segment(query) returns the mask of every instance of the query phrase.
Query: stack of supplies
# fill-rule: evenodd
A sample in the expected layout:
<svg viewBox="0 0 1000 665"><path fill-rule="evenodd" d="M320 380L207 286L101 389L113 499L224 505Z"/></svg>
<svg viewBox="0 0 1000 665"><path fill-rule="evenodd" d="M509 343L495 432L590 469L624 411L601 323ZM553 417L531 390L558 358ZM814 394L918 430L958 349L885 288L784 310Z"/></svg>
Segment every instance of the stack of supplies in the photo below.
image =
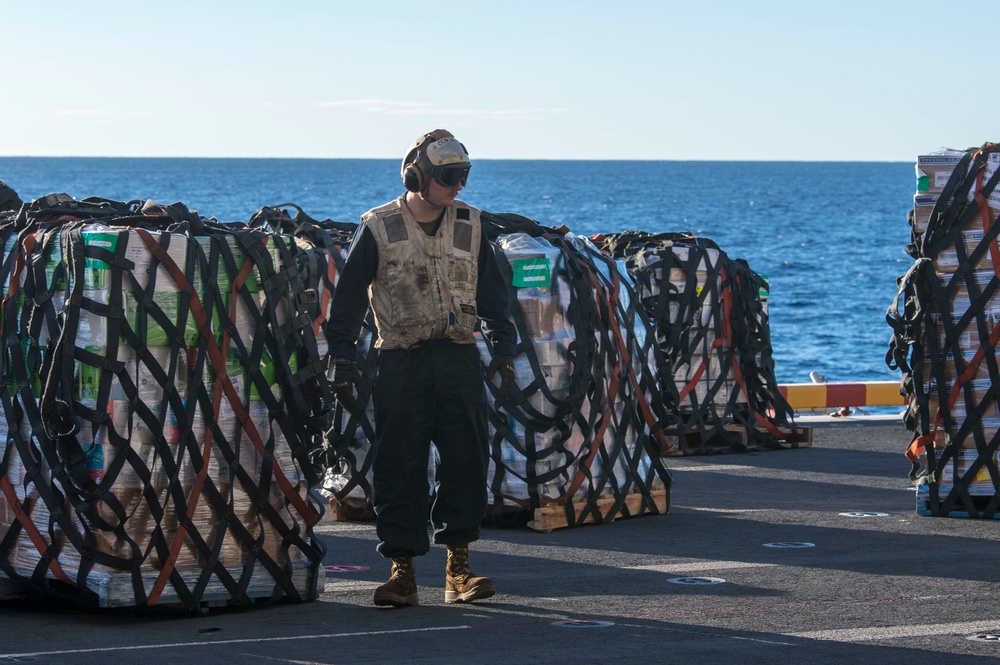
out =
<svg viewBox="0 0 1000 665"><path fill-rule="evenodd" d="M963 514L992 517L1000 506L1000 475L997 468L997 449L1000 444L1000 413L995 386L1000 385L1000 358L997 347L1000 336L1000 256L997 240L1000 225L995 224L1000 201L996 186L1000 178L1000 147L987 143L980 148L948 153L949 164L940 166L939 175L928 174L928 191L938 194L925 227L914 223L908 250L916 262L899 280L899 290L886 319L895 328L887 363L903 372L902 389L910 401L905 421L915 437L907 453L914 465L912 476L918 487L918 512L935 515ZM925 157L919 157L917 168L927 170Z"/></svg>
<svg viewBox="0 0 1000 665"><path fill-rule="evenodd" d="M176 605L191 609L208 602L244 604L281 597L309 601L321 591L323 546L311 533L324 508L308 492L317 481L312 455L325 430L331 398L315 332L318 273L299 270L317 251L294 238L243 225L225 225L199 217L179 204L166 207L150 202L125 204L57 195L31 203L1 229L5 231L2 390L6 447L0 477L0 572L15 583L101 605Z"/></svg>
<svg viewBox="0 0 1000 665"><path fill-rule="evenodd" d="M674 417L666 432L675 436L680 448L672 454L707 452L718 440L735 449L744 450L748 447L781 447L781 440L797 440L791 409L780 393L774 373L766 305L767 282L744 262L731 260L713 241L684 234L653 234L632 232L604 237L606 251L621 259L636 285L637 296L654 327L661 362L657 366L662 399Z"/></svg>

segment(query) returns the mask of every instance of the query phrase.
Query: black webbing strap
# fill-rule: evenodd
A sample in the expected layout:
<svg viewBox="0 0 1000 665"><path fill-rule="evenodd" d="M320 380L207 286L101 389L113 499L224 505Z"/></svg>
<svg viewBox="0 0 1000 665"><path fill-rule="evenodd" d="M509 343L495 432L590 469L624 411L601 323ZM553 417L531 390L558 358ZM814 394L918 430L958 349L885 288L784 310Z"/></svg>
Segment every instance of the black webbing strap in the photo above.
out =
<svg viewBox="0 0 1000 665"><path fill-rule="evenodd" d="M482 210L480 217L483 231L488 239L494 242L502 235L511 235L517 233L523 233L531 237L545 237L563 235L569 231L565 228L543 227L536 221L516 213L494 213Z"/></svg>
<svg viewBox="0 0 1000 665"><path fill-rule="evenodd" d="M786 436L777 427L786 426L792 434L798 431L790 405L781 394L774 371L768 314L764 309L759 294L766 285L763 279L741 258L726 264L727 291L732 353L731 366L739 391L731 391L727 408L734 422L744 426L750 444L771 448L783 448L780 440ZM735 401L738 394L743 394L747 399L747 409L737 407Z"/></svg>
<svg viewBox="0 0 1000 665"><path fill-rule="evenodd" d="M7 427L7 431L0 477L0 492L16 519L0 542L0 566L11 579L29 582L40 588L47 588L46 574L50 573L58 580L72 586L73 582L58 561L59 546L52 539L46 540L33 519L33 514L40 502L45 507L57 505L55 498L45 485L39 448L31 438L31 431L43 434L23 348L20 326L18 297L24 262L22 243L25 234L15 235L9 226L3 233L5 242L13 240L13 245L4 257L2 272L5 282L9 285L3 299L2 331L7 353L4 364L4 380L0 390ZM23 533L38 553L39 563L28 579L13 568L9 556ZM19 486L25 494L20 496L9 476L16 455L24 472ZM32 425L27 437L21 427L21 419L26 413L30 415ZM26 494L27 487L35 487L37 496Z"/></svg>
<svg viewBox="0 0 1000 665"><path fill-rule="evenodd" d="M357 399L357 407L353 413L349 412L338 402L335 408L333 420L327 435L326 447L322 450L318 465L328 470L324 486L340 504L358 503L351 499L355 489L360 489L364 498L362 506L352 506L363 514L367 514L373 505L374 489L370 478L374 457L371 453L371 447L375 441L375 432L370 407L377 366L378 351L375 347L377 337L372 316L370 311L365 319L357 344L356 366L362 377L364 389Z"/></svg>
<svg viewBox="0 0 1000 665"><path fill-rule="evenodd" d="M114 485L124 469L135 476L147 503L158 504L151 487L151 472L127 439L119 435L112 424L107 406L113 381L132 386L119 355L121 333L124 320L122 294L125 274L131 274L133 266L125 257L128 240L121 238L114 251L98 246L86 246L82 238L84 225L77 223L64 225L60 232L70 288L64 313L61 335L51 354L53 363L48 373L41 404L47 428L50 432L61 426L53 437L63 458L70 462L71 476L64 486L78 489L82 501L76 511L84 516L82 542L76 543L81 559L77 584L82 593L87 587L87 573L96 564L130 571L137 604L141 604L144 596L140 549L126 529L132 511L122 503ZM108 304L86 297L86 274L88 261L116 268L102 271L109 281L102 290L108 295ZM87 474L85 461L96 447L114 451L114 460L104 469L105 476L96 484ZM114 534L119 542L127 544L129 557L119 557L97 549L93 527ZM103 350L97 352L79 345L81 318L85 311L91 316L91 344L104 339ZM66 403L72 404L73 420L66 428L58 416ZM95 368L88 375L91 380L97 374L97 387L82 385L85 367ZM78 395L69 389L79 377L82 386ZM101 506L115 517L112 522L101 516ZM101 432L107 436L107 444L99 443Z"/></svg>
<svg viewBox="0 0 1000 665"><path fill-rule="evenodd" d="M513 319L521 340L517 352L528 360L533 377L527 386L517 384L506 402L492 407L489 416L494 429L490 450L496 468L491 483L495 510L506 501L526 509L557 503L563 507L568 525L609 520L628 512L625 501L634 490L642 493L644 511L656 510L651 494L654 484L669 485L669 474L660 461L660 446L650 444L650 432L659 432L659 419L642 411L656 401L647 396L656 389L649 372L635 371L634 365L647 352L636 343L634 310L621 301L635 302L622 292L616 266L590 244L573 237L542 233L532 236L557 250L548 298L558 299L560 279L568 286L569 302L559 306L573 327L574 340L568 344L566 362L570 372L566 397L556 397L547 383L513 281L512 261L519 251L514 244L509 251L501 235L497 255L511 295ZM508 475L524 481L527 497L506 494L503 488ZM525 474L519 474L507 460L506 448L524 460ZM528 401L540 397L550 406L542 413ZM545 486L556 480L557 487Z"/></svg>
<svg viewBox="0 0 1000 665"><path fill-rule="evenodd" d="M714 242L685 233L652 234L635 231L601 237L605 253L624 260L629 274L635 281L648 317L654 324L663 364L659 367L662 401L675 416L668 431L677 436L683 453L706 452L704 442L719 436L737 451L745 448L736 431L726 427L729 423L738 424L747 435L747 444L781 448L780 439L788 437L778 426L789 426L791 434L796 431L790 407L780 393L774 373L768 323L759 294L763 281L743 260L731 260ZM683 283L674 283L670 274L681 274ZM706 374L710 368L719 373L713 378ZM703 320L705 307L709 309L708 321ZM691 442L701 444L692 450Z"/></svg>
<svg viewBox="0 0 1000 665"><path fill-rule="evenodd" d="M987 143L979 149L967 151L953 171L935 205L923 235L915 229L909 250L916 260L913 267L899 279L899 289L886 318L894 330L886 365L902 372L901 393L911 398L903 423L916 434L906 453L912 464L911 480L927 488L929 512L933 515L944 515L962 509L972 516L994 517L1000 507L1000 478L995 461L1000 436L987 436L984 419L988 414L997 422L1000 377L995 350L1000 339L1000 322L988 306L1000 293L1000 249L997 245L998 225L987 200L1000 182L1000 168L987 180L984 175L998 146ZM954 250L958 268L951 274L936 274L932 261L946 250ZM971 486L985 468L989 477L993 496L986 496L980 487L974 495ZM968 297L968 309L952 313L949 305L962 288ZM982 230L982 238L970 252L963 234L967 230ZM963 469L963 449L969 451L968 442L974 444L976 458ZM941 479L947 470L953 480L947 495L942 497ZM988 258L993 270L979 271L976 266ZM974 334L979 344L971 349L962 343L963 336L970 343ZM953 370L945 367L946 359L953 363ZM921 456L926 460L921 470ZM979 379L985 373L990 379Z"/></svg>
<svg viewBox="0 0 1000 665"><path fill-rule="evenodd" d="M570 284L570 301L566 306L567 315L572 311L576 337L567 347L567 363L570 368L567 397L560 404L553 395L546 381L513 285L513 269L507 254L500 250L497 257L511 297L511 311L520 341L516 352L525 355L531 367L533 378L528 386L513 385L501 411L494 402L488 418L496 430L490 448L496 469L491 488L501 505L504 499L524 508L534 508L553 501L553 497L544 497L539 494L539 486L561 478L568 483L570 466L582 464L585 468L594 444L592 436L599 426L599 410L591 407L590 400L600 404L603 382L595 380L593 374L597 349L593 326L596 315L596 304L580 287L589 289L589 282L561 250L555 265L550 267L553 276L561 274ZM508 495L501 490L506 475L511 475L526 483L527 498ZM503 444L509 446L526 461L524 476L504 462ZM547 402L556 404L553 415L544 415L529 406L528 400L540 391ZM575 427L579 428L584 437L577 454L565 447ZM539 471L542 460L562 460L547 471ZM553 277L551 297L558 297L557 282ZM487 385L495 400L496 386Z"/></svg>
<svg viewBox="0 0 1000 665"><path fill-rule="evenodd" d="M66 468L56 454L54 445L48 440L32 389L32 371L39 368L28 366L29 356L24 353L26 317L20 317L18 298L22 276L26 281L31 275L25 268L25 243L33 251L35 243L28 227L21 231L14 251L17 255L9 280L10 285L4 300L4 333L10 366L17 390L10 401L3 400L8 420L8 452L4 454L9 463L12 458L9 453L16 452L24 470L21 486L26 493L29 486L38 499L25 494L23 502L19 500L6 474L3 478L3 492L18 519L19 527L14 532L24 531L39 554L38 563L30 577L33 587L48 588L46 577L50 571L59 581L74 584L57 560L66 542L80 550L81 542L66 508L77 503L76 497L64 494L68 474ZM27 417L31 425L26 437L20 422L10 423L10 415ZM39 522L45 519L40 515L42 508L48 513L45 538L34 518L35 513L39 513ZM9 534L0 548L7 551L15 543ZM56 531L68 531L64 539L56 537ZM65 411L61 417L70 418Z"/></svg>
<svg viewBox="0 0 1000 665"><path fill-rule="evenodd" d="M283 430L298 434L287 439L297 462L309 485L314 485L318 480L311 463L311 448L320 447L330 423L329 416L334 400L332 390L325 377L329 359L320 357L311 309L315 299L316 287L312 285L308 288L302 280L292 249L283 242L280 236L270 236L270 242L276 249L283 268L280 274L273 265L269 268L259 260L255 261L262 276L268 275L263 281L266 295L263 307L270 319L270 327L275 348L270 349L272 358L277 361L276 378L283 391L284 407L276 414ZM292 372L292 358L297 358L298 369ZM258 253L258 258L271 258ZM287 317L287 322L280 321L282 316Z"/></svg>
<svg viewBox="0 0 1000 665"><path fill-rule="evenodd" d="M255 565L265 566L275 582L273 594L300 598L290 574L290 546L318 565L325 550L309 533L317 515L283 473L275 452L278 435L291 452L296 477L315 478L308 445L323 435L326 424L323 371L312 329L314 302L298 271L305 262L296 247L278 243L284 274L249 261L244 264L270 289L254 335L233 325L226 300L214 284L217 264L210 270L197 242L189 241L187 265L176 266L166 251L189 240L181 233L161 234L155 239L138 227L221 233L232 228L200 219L180 203L167 206L93 199L77 202L64 195L52 195L23 208L14 225L0 225L0 235L11 250L3 256L2 271L10 286L4 296L0 324L7 352L2 366L0 396L9 433L0 460L0 492L17 519L0 542L0 568L13 579L25 579L8 557L14 547L32 546L39 552L29 582L51 592L48 577L53 576L83 599L94 595L85 588L94 565L131 572L136 605L155 604L168 579L184 607L195 608L214 575L241 605L253 602L247 593ZM265 442L249 420L245 406L228 384L216 336L224 347L235 338L234 348L249 364L248 378L266 404L270 423ZM218 405L224 396L240 421L240 433L264 460L259 478L240 465L234 442L218 423ZM214 445L226 463L238 467L230 477L252 495L253 516L235 515L232 508L233 484L218 486L206 473ZM203 564L194 583L174 565L180 539L167 533L165 520L171 515ZM115 246L83 243L83 221L134 223L133 231L105 226L99 232L116 235ZM221 548L235 538L248 556L238 580L220 560ZM125 255L130 240L150 253L150 273L143 287ZM162 388L159 404L145 404L133 379L138 366ZM278 398L260 372L262 352L272 348L278 351ZM128 427L119 431L108 412L112 390L129 399ZM283 347L264 338L278 336L280 302L292 301L293 335L282 335ZM147 598L141 574L153 552L165 566ZM167 338L170 351L162 367L147 342L154 326ZM153 518L148 543L141 547L131 520L141 512ZM190 433L195 407L209 414L206 440L198 441ZM182 367L194 360L196 377L188 400L179 388ZM158 301L161 287L178 292L178 311L165 311ZM86 270L103 261L107 283L85 286ZM210 532L199 533L191 511L219 516ZM152 440L140 455L130 423L142 424ZM75 549L81 559L73 574L60 565L60 554ZM206 283L204 304L190 288L196 274ZM200 374L210 364L216 377L209 393ZM14 463L24 468L17 486L6 474ZM192 469L199 473L194 486L185 488L181 478ZM105 552L101 532L117 541L115 553ZM173 285L156 284L161 270L169 272ZM126 316L122 294L134 299L132 315ZM99 452L98 475L91 478L91 457ZM171 418L178 418L179 440L171 433ZM115 485L127 476L135 491ZM82 392L77 385L87 377L94 382ZM305 518L305 528L297 523L291 508ZM153 482L154 475L168 480L165 488ZM104 447L114 456L103 465ZM126 346L135 360L123 361ZM92 341L81 341L88 325ZM289 417L286 401L298 409ZM241 336L254 338L240 345Z"/></svg>
<svg viewBox="0 0 1000 665"><path fill-rule="evenodd" d="M594 293L598 295L599 311L602 318L602 344L611 349L608 395L615 398L621 406L620 417L617 404L606 413L612 424L608 431L612 439L610 446L605 443L597 448L601 469L605 470L590 493L591 498L579 515L580 520L590 517L597 522L627 513L625 502L634 487L644 496L643 507L648 508L656 505L651 493L654 479L659 479L664 487L670 486L669 472L662 466L661 457L668 447L661 425L666 419L666 414L656 401L652 409L648 393L655 393L655 382L646 364L647 350L637 345L636 327L648 328L638 310L634 309L635 295L621 279L615 262L600 253L597 248L584 241L576 241L577 260L587 265ZM616 498L609 513L599 509L597 498L609 494ZM578 474L567 490L567 494L573 494L583 477ZM616 474L607 471L617 467L623 469L625 480L620 483ZM640 359L644 371L636 373L632 358ZM650 472L644 478L639 467L648 462ZM573 507L567 503L567 517L573 519ZM587 472L588 481L594 478ZM611 492L604 491L610 484ZM622 306L625 300L630 306Z"/></svg>
<svg viewBox="0 0 1000 665"><path fill-rule="evenodd" d="M216 376L212 401L213 420L218 421L219 405L223 396L227 399L253 446L270 466L283 494L301 512L310 527L318 517L313 509L302 500L274 459L273 452L273 439L264 442L250 419L240 398L226 377L225 356L218 347L208 319L197 294L191 293L191 311L202 337L202 344L199 348L199 360L194 371L199 371L204 359L201 348L207 353ZM190 522L197 504L198 495L206 480L211 445L215 427L210 427L206 432L206 439L200 468L196 477L191 497L171 547L166 564L150 594L150 603L155 604L172 570L184 536L193 528ZM149 250L161 261L179 286L188 288L186 278L150 236L137 230ZM288 575L279 574L274 578L289 596L299 597ZM257 247L244 242L243 247L249 258L267 254ZM279 572L277 564L262 556L262 562L272 573ZM269 505L266 501L258 500L258 507L264 512L268 511ZM271 474L263 474L265 487L260 489L266 490ZM228 338L224 335L223 348L228 350ZM225 439L225 435L218 437L221 444ZM311 548L303 542L305 551ZM289 356L285 354L284 359L287 363ZM264 270L263 275L268 277L268 272ZM270 442L271 450L266 448Z"/></svg>
<svg viewBox="0 0 1000 665"><path fill-rule="evenodd" d="M78 201L64 193L52 193L25 204L21 207L15 220L19 228L27 228L42 224L59 223L71 221L108 219L131 212L131 204L96 197L92 197Z"/></svg>

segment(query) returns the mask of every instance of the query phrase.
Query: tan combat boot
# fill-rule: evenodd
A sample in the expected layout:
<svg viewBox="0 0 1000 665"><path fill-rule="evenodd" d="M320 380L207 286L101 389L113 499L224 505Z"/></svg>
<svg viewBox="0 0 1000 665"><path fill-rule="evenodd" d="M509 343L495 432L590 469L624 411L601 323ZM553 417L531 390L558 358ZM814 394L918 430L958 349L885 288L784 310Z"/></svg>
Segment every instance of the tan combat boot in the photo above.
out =
<svg viewBox="0 0 1000 665"><path fill-rule="evenodd" d="M468 553L468 545L449 545L447 553L445 599L445 603L468 602L487 598L495 595L495 588L493 583L489 578L476 576L469 570Z"/></svg>
<svg viewBox="0 0 1000 665"><path fill-rule="evenodd" d="M400 608L410 605L415 606L419 604L414 569L411 557L396 557L392 558L391 575L388 582L378 587L374 594L374 605L379 606L384 606Z"/></svg>

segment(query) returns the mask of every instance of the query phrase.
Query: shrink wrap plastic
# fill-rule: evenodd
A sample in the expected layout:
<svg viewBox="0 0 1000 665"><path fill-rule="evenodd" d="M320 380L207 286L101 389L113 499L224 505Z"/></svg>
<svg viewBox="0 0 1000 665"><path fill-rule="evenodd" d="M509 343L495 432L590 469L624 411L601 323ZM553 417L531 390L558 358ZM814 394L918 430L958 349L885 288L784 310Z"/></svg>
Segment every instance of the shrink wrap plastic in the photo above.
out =
<svg viewBox="0 0 1000 665"><path fill-rule="evenodd" d="M292 377L320 361L312 320L325 316L313 310L299 328L306 288L295 269L296 257L307 251L292 238L231 225L206 228L204 235L119 226L101 221L17 232L6 226L4 280L7 296L16 295L27 305L3 308L6 337L18 340L22 353L8 352L4 360L6 390L4 427L16 427L18 437L2 437L5 491L0 497L0 574L26 584L41 566L64 594L97 598L100 605L181 605L190 609L207 600L248 604L278 594L308 601L322 589L322 545L310 533L323 508L307 491L316 478L309 457L316 431L298 390L317 384L315 379ZM60 426L50 407L61 402L74 414L75 428ZM18 271L12 255L20 254L27 269ZM20 376L40 375L48 371L34 386ZM29 268L44 260L44 272ZM15 517L18 505L28 521ZM56 556L45 570L44 556ZM14 528L17 538L3 539Z"/></svg>
<svg viewBox="0 0 1000 665"><path fill-rule="evenodd" d="M581 522L587 514L598 521L626 514L623 508L598 513L597 501L606 498L624 502L625 497L638 493L648 500L632 515L652 511L652 491L667 491L671 477L660 459L660 445L651 441L650 431L657 425L638 411L640 399L647 407L658 402L648 370L650 353L646 322L632 305L628 278L588 240L571 235L556 239L538 238L521 233L501 234L494 244L498 260L508 280L512 314L518 333L518 352L514 360L515 376L508 401L499 405L494 402L499 376L487 387L490 451L487 492L493 517L551 505L567 506L567 526ZM362 418L343 416L337 461L326 474L324 489L336 498L347 517L371 515L370 451L374 414L368 402ZM371 337L367 332L359 342L358 367L369 381L373 375ZM485 367L493 355L487 341L477 333L477 344ZM427 474L433 489L435 455L431 455ZM621 291L612 295L613 284L621 282ZM613 303L613 309L601 309L601 303Z"/></svg>
<svg viewBox="0 0 1000 665"><path fill-rule="evenodd" d="M886 317L894 331L886 364L902 372L901 391L910 399L903 422L915 435L906 454L914 466L910 476L918 486L917 507L921 514L946 516L957 512L975 517L997 517L988 503L1000 494L1000 471L997 466L999 407L995 387L1000 379L1000 357L996 352L1000 335L1000 249L997 245L996 220L1000 204L997 186L1000 151L995 143L963 151L945 151L917 157L918 191L911 219L911 234L907 252L916 260L910 270L899 278L899 289ZM919 198L930 195L934 203Z"/></svg>

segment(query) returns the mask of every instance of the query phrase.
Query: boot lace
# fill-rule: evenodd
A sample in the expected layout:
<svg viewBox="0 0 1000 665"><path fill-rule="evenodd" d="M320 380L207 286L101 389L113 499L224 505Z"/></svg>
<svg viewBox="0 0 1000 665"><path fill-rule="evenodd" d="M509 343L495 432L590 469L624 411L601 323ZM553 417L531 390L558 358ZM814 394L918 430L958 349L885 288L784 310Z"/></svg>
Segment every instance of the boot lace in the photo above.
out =
<svg viewBox="0 0 1000 665"><path fill-rule="evenodd" d="M399 558L401 559L393 559L391 578L396 579L404 579L404 580L412 575L412 560Z"/></svg>

